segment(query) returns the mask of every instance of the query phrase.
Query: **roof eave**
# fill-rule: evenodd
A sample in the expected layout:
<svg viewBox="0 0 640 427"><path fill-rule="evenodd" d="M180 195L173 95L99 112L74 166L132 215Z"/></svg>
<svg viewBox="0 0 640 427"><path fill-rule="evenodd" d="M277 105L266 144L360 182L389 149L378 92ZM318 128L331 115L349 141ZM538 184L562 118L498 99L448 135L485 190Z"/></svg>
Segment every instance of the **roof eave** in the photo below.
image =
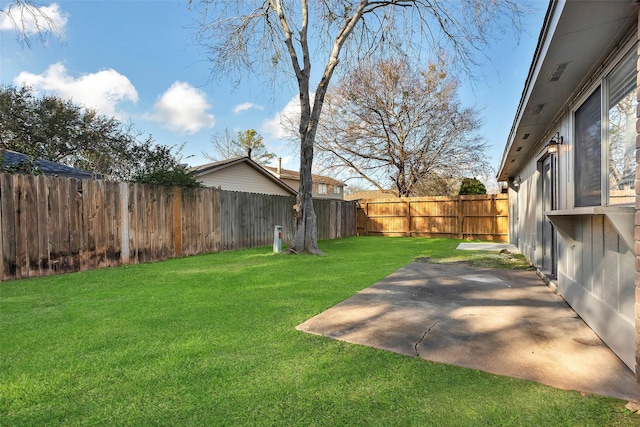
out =
<svg viewBox="0 0 640 427"><path fill-rule="evenodd" d="M631 1L592 1L588 6L579 1L551 0L548 9L517 111L505 148L497 177L499 181L506 181L518 174L543 145L546 138L557 130L557 124L578 99L584 89L588 89L590 81L598 76L602 65L623 48L630 37L634 38L638 20L638 4ZM557 76L555 71L562 65L564 70Z"/></svg>
<svg viewBox="0 0 640 427"><path fill-rule="evenodd" d="M502 175L507 161L508 156L513 146L517 129L524 113L524 110L530 97L534 79L541 68L541 64L544 60L543 47L550 34L550 29L555 16L556 23L559 9L561 13L562 8L558 9L559 0L551 0L547 9L532 61L521 97L504 152L501 161L499 171L497 175L498 181L506 181ZM561 0L563 7L565 2Z"/></svg>

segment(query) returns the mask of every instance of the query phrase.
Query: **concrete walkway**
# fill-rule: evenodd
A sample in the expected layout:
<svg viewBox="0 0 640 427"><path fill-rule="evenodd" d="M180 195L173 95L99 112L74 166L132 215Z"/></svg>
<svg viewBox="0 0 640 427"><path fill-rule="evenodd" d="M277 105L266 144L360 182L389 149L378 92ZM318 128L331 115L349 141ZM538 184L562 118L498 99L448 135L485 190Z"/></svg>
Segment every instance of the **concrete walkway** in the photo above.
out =
<svg viewBox="0 0 640 427"><path fill-rule="evenodd" d="M515 245L506 243L480 242L463 242L458 245L456 249L461 250L474 250L489 251L498 252L503 250L507 250L511 253L520 253L520 251Z"/></svg>
<svg viewBox="0 0 640 427"><path fill-rule="evenodd" d="M298 326L298 330L425 359L538 382L558 388L606 395L628 400L640 400L640 393L634 375L576 314L561 297L555 294L531 271L485 269L462 264L440 264L413 262L365 290Z"/></svg>

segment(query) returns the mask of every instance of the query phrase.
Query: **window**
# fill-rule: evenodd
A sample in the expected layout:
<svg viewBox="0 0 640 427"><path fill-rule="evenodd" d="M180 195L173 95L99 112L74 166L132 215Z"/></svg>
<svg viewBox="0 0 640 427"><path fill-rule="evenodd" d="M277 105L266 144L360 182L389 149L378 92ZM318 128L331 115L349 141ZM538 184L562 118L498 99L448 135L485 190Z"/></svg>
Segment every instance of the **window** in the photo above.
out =
<svg viewBox="0 0 640 427"><path fill-rule="evenodd" d="M333 193L336 194L341 194L341 192L342 188L339 186L334 186L333 189Z"/></svg>
<svg viewBox="0 0 640 427"><path fill-rule="evenodd" d="M575 202L576 206L592 206L601 204L601 130L601 91L599 87L575 113L575 127L576 153L581 153L575 158L576 183Z"/></svg>
<svg viewBox="0 0 640 427"><path fill-rule="evenodd" d="M328 193L328 191L327 184L320 183L319 185L318 183L318 194L323 194L323 195Z"/></svg>
<svg viewBox="0 0 640 427"><path fill-rule="evenodd" d="M608 181L609 185L608 204L633 203L635 199L635 181L636 159L635 155L636 137L636 109L637 105L636 92L636 66L635 55L629 55L611 74L609 78L608 127Z"/></svg>
<svg viewBox="0 0 640 427"><path fill-rule="evenodd" d="M575 203L576 207L633 203L635 199L635 178L636 162L635 151L636 129L636 56L635 49L628 55L602 80L602 85L597 88L575 112ZM608 184L603 195L603 183ZM603 168L606 175L603 180Z"/></svg>

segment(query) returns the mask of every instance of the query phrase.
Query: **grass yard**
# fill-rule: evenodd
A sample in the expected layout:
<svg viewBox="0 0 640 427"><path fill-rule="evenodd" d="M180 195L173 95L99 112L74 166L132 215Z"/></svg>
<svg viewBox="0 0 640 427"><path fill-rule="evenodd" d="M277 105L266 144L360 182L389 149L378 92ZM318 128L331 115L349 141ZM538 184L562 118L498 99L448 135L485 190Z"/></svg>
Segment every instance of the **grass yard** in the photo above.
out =
<svg viewBox="0 0 640 427"><path fill-rule="evenodd" d="M593 426L640 425L640 417L626 410L623 401L553 389L539 384L426 361L295 331L295 326L379 280L417 257L448 260L472 259L485 263L490 257L472 252L455 251L458 240L359 237L320 242L328 257L274 256L268 247L73 274L0 283L0 426L168 425L173 426L449 426Z"/></svg>

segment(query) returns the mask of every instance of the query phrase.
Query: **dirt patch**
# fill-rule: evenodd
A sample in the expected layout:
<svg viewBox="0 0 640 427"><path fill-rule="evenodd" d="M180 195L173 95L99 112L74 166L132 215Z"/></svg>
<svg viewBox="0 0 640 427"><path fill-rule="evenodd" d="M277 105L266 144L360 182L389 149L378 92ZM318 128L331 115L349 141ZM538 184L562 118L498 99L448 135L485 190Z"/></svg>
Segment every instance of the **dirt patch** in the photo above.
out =
<svg viewBox="0 0 640 427"><path fill-rule="evenodd" d="M427 263L448 264L469 265L479 267L518 270L536 270L522 254L513 253L505 249L499 252L468 252L459 256L450 258L435 259L430 257L420 257L415 259L416 262Z"/></svg>

